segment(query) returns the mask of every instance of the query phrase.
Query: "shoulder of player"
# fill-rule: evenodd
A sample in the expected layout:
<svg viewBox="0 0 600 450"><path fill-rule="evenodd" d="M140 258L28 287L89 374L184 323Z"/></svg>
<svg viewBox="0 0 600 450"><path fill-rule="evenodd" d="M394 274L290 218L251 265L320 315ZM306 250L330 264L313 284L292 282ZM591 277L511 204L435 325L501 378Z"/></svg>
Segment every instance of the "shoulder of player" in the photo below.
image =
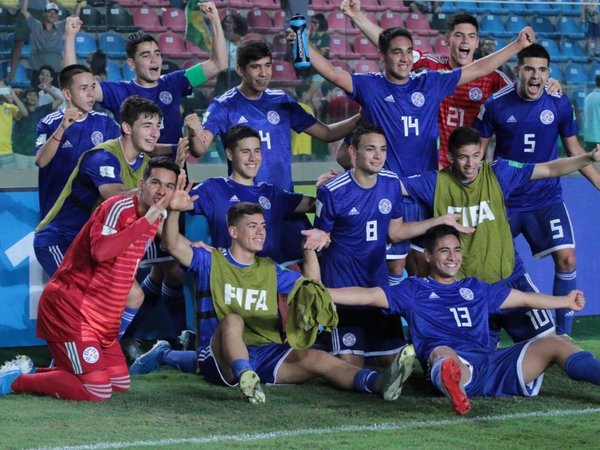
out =
<svg viewBox="0 0 600 450"><path fill-rule="evenodd" d="M119 220L126 211L130 210L136 206L134 201L133 196L117 195L107 199L102 203L101 208L108 211L107 216L107 220L105 221L105 225L115 229Z"/></svg>
<svg viewBox="0 0 600 450"><path fill-rule="evenodd" d="M492 102L507 96L508 95L512 93L516 94L516 86L513 82L512 84L508 85L494 93L491 96L488 100L488 103L492 103Z"/></svg>
<svg viewBox="0 0 600 450"><path fill-rule="evenodd" d="M41 119L41 122L47 125L52 125L58 123L56 122L60 123L61 122L64 115L64 111L65 110L62 109L55 111L47 115Z"/></svg>
<svg viewBox="0 0 600 450"><path fill-rule="evenodd" d="M351 176L350 171L345 171L323 185L320 189L325 189L331 192L333 192L338 189L346 185L352 181L352 177Z"/></svg>
<svg viewBox="0 0 600 450"><path fill-rule="evenodd" d="M414 63L414 67L419 68L427 68L435 70L446 69L450 70L449 62L449 58L444 56L439 56L428 53L423 54L419 53L419 59Z"/></svg>
<svg viewBox="0 0 600 450"><path fill-rule="evenodd" d="M384 180L389 181L387 182L397 183L399 180L399 176L394 172L386 169L382 169L378 174L378 177L380 177Z"/></svg>

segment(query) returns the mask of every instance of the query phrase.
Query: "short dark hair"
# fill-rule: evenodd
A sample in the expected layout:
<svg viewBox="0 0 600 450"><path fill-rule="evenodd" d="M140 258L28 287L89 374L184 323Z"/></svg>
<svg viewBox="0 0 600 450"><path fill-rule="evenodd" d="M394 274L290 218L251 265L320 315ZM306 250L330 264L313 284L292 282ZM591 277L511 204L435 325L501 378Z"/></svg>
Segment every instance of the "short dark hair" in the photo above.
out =
<svg viewBox="0 0 600 450"><path fill-rule="evenodd" d="M315 20L318 24L317 29L318 32L328 31L328 23L326 18L324 14L322 13L315 13L311 18L311 20Z"/></svg>
<svg viewBox="0 0 600 450"><path fill-rule="evenodd" d="M162 120L163 114L158 105L152 101L137 95L128 97L121 105L120 112L120 123L124 122L131 125L142 115L147 117L157 115Z"/></svg>
<svg viewBox="0 0 600 450"><path fill-rule="evenodd" d="M239 202L230 207L227 213L227 226L236 226L244 215L264 214L264 210L258 203L244 202Z"/></svg>
<svg viewBox="0 0 600 450"><path fill-rule="evenodd" d="M351 139L351 143L354 148L358 149L358 146L363 135L373 133L383 135L385 138L385 135L381 127L371 124L365 123L361 123L356 127L352 133Z"/></svg>
<svg viewBox="0 0 600 450"><path fill-rule="evenodd" d="M53 79L54 79L56 75L56 71L55 70L52 66L48 65L43 65L39 68L38 73L41 73L42 70L46 70L49 71Z"/></svg>
<svg viewBox="0 0 600 450"><path fill-rule="evenodd" d="M385 54L389 48L391 40L396 37L400 36L408 38L411 42L411 45L413 41L412 34L407 29L400 27L393 27L385 30L379 35L378 42L378 48L381 53Z"/></svg>
<svg viewBox="0 0 600 450"><path fill-rule="evenodd" d="M238 47L236 52L237 56L236 64L243 69L252 61L256 61L264 57L268 57L272 59L272 52L265 42L258 40L249 40L247 41L243 41Z"/></svg>
<svg viewBox="0 0 600 450"><path fill-rule="evenodd" d="M60 89L70 89L72 85L74 76L83 73L92 73L90 69L84 65L78 64L73 64L67 66L62 69L59 75L59 85Z"/></svg>
<svg viewBox="0 0 600 450"><path fill-rule="evenodd" d="M474 26L477 32L479 31L477 19L473 16L469 14L464 13L460 13L450 17L447 22L447 28L450 32L458 25L465 23L470 24Z"/></svg>
<svg viewBox="0 0 600 450"><path fill-rule="evenodd" d="M146 181L151 175L152 170L155 168L163 168L171 171L175 173L178 178L181 171L180 167L170 158L166 156L158 156L150 159L149 163L145 168L143 174L143 180Z"/></svg>
<svg viewBox="0 0 600 450"><path fill-rule="evenodd" d="M126 42L126 53L128 57L133 59L135 55L138 45L145 42L155 42L158 47L158 43L155 38L151 35L140 31L129 35Z"/></svg>
<svg viewBox="0 0 600 450"><path fill-rule="evenodd" d="M547 49L540 44L534 43L529 46L523 49L517 53L517 64L522 66L525 58L543 58L547 60L549 65L551 61L550 56Z"/></svg>
<svg viewBox="0 0 600 450"><path fill-rule="evenodd" d="M424 248L431 253L434 251L437 244L440 239L448 235L452 235L456 237L460 242L460 235L457 229L450 225L445 224L441 224L432 227L427 230L423 237Z"/></svg>
<svg viewBox="0 0 600 450"><path fill-rule="evenodd" d="M221 22L223 28L225 28L225 22L228 18L233 20L233 32L241 36L247 35L248 30L248 26L247 22L243 17L238 14L230 13L225 16Z"/></svg>
<svg viewBox="0 0 600 450"><path fill-rule="evenodd" d="M102 50L98 49L91 54L89 64L93 75L98 76L106 75L107 71L106 67L107 65L107 56Z"/></svg>
<svg viewBox="0 0 600 450"><path fill-rule="evenodd" d="M226 149L234 150L240 140L252 137L256 138L260 141L260 136L259 132L252 128L248 126L244 125L234 125L229 128L226 134L224 141L224 145Z"/></svg>
<svg viewBox="0 0 600 450"><path fill-rule="evenodd" d="M452 131L448 139L448 148L450 153L454 154L461 148L467 145L476 144L480 144L481 140L480 135L477 130L470 127L458 127Z"/></svg>

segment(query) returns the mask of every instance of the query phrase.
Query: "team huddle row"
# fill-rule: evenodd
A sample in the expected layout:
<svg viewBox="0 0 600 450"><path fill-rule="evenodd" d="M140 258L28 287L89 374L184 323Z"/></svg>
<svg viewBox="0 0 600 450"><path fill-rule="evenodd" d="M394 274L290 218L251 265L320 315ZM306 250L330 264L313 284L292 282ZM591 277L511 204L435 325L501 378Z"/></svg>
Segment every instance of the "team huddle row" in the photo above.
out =
<svg viewBox="0 0 600 450"><path fill-rule="evenodd" d="M575 289L574 240L557 178L580 169L598 188L600 176L591 163L600 161L600 147L587 155L577 142L577 126L567 97L546 92L550 58L529 27L522 31L517 40L495 53L472 63L478 24L472 16L458 15L452 20L449 35L451 55L447 61L422 56L423 67L435 69L414 73L411 33L401 28L381 30L360 11L359 1L342 3L342 10L379 46L384 72L358 75L336 69L313 48L312 68L362 105L361 115L331 125L317 121L284 92L269 89L272 55L266 43L247 40L237 48L237 70L242 83L212 101L202 123L197 116L186 116L184 127L178 111L180 98L223 68L220 61L222 31L214 4L202 4L215 38L210 61L162 77L160 49L151 35L135 34L128 40L127 53L137 76L133 82L95 82L86 66L70 64L79 23L71 19L66 27L65 63L59 82L69 106L41 121L35 159L40 167L41 220L34 242L37 257L51 278L39 301L38 336L47 340L56 367L35 370L28 357L19 357L0 368L1 394L31 392L67 399L99 401L130 387L129 371L118 341L139 308L152 277L140 286L133 280L141 259L154 259L153 239L160 230L161 248L194 275L201 321L198 350L177 352L162 340L132 364L131 374L147 373L165 364L202 375L213 383L238 387L252 404L266 401L260 383L298 383L319 375L341 388L380 394L387 400L396 400L417 358L438 390L448 396L458 414L470 411L469 395L535 395L540 390L542 369L557 362L570 378L600 384L600 361L562 335L570 332L571 310L583 309L584 295ZM291 129L331 142L352 135L337 153L345 172L322 176L316 199L292 192L290 134ZM219 134L231 166L228 178L210 178L192 189L180 167L186 152L201 156ZM514 248L512 238L523 231L536 255L552 254L556 263L555 296L538 294ZM207 216L214 248L192 243L179 233L180 210ZM495 92L500 76L493 70L516 53L519 81ZM399 281L412 246L419 276ZM278 297L288 294L287 339L283 338ZM319 323L331 331L325 350L313 347ZM516 345L496 351L500 328L506 329ZM91 111L95 101L113 112L120 129L105 115ZM485 162L487 142L496 134L495 162ZM303 274L283 268L279 264L302 258ZM571 157L557 161L557 140L560 135ZM386 368L380 372L363 367L367 356ZM400 315L408 321L410 345L403 336ZM302 214L315 211L314 228L309 228ZM557 331L549 312L557 309Z"/></svg>

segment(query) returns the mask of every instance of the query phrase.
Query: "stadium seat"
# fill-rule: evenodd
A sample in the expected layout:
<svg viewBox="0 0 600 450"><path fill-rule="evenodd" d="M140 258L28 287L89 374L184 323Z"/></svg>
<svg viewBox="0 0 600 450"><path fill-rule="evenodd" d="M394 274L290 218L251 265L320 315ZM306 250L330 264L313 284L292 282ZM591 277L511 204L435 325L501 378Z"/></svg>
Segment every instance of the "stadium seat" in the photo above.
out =
<svg viewBox="0 0 600 450"><path fill-rule="evenodd" d="M93 31L102 31L106 29L104 24L105 20L103 15L97 8L86 6L80 9L80 17L83 23L82 27L84 30L92 32Z"/></svg>
<svg viewBox="0 0 600 450"><path fill-rule="evenodd" d="M144 0L117 0L116 3L120 6L124 8L139 8L144 6L145 5Z"/></svg>
<svg viewBox="0 0 600 450"><path fill-rule="evenodd" d="M0 6L0 32L8 32L14 30L14 19L9 9Z"/></svg>
<svg viewBox="0 0 600 450"><path fill-rule="evenodd" d="M167 59L163 59L162 65L161 68L161 73L163 74L167 74L175 71L180 70L180 69L179 65L175 62ZM190 41L186 41L186 46L187 48L187 43Z"/></svg>
<svg viewBox="0 0 600 450"><path fill-rule="evenodd" d="M335 9L337 9L336 5L330 3L329 0L312 0L310 7L313 11L318 12L326 12L331 11Z"/></svg>
<svg viewBox="0 0 600 450"><path fill-rule="evenodd" d="M378 0L361 0L361 8L363 11L380 12L385 11L386 7L379 4Z"/></svg>
<svg viewBox="0 0 600 450"><path fill-rule="evenodd" d="M21 52L21 58L26 59L30 58L31 56L31 46L29 42L28 42L23 45Z"/></svg>
<svg viewBox="0 0 600 450"><path fill-rule="evenodd" d="M362 36L356 36L354 40L354 52L363 57L367 59L377 59L379 56L379 51L377 47L369 41L369 39L361 35Z"/></svg>
<svg viewBox="0 0 600 450"><path fill-rule="evenodd" d="M470 14L477 14L482 12L476 2L470 1L459 1L461 2L456 2L457 8L461 11Z"/></svg>
<svg viewBox="0 0 600 450"><path fill-rule="evenodd" d="M498 16L491 14L484 14L479 21L479 35L482 37L486 37L490 36L495 37L506 37L514 35L511 31L511 33L507 32L502 22Z"/></svg>
<svg viewBox="0 0 600 450"><path fill-rule="evenodd" d="M381 69L379 65L376 61L370 60L360 60L356 63L354 72L357 73L381 72Z"/></svg>
<svg viewBox="0 0 600 450"><path fill-rule="evenodd" d="M528 21L522 16L511 15L507 19L505 24L505 28L509 36L516 38L521 30L525 27L529 25Z"/></svg>
<svg viewBox="0 0 600 450"><path fill-rule="evenodd" d="M551 78L555 78L557 80L561 83L565 83L565 80L563 72L561 66L558 64L552 63L551 62L549 66L551 70L550 76Z"/></svg>
<svg viewBox="0 0 600 450"><path fill-rule="evenodd" d="M98 49L95 37L92 34L84 32L79 32L75 38L75 48L77 57L85 58Z"/></svg>
<svg viewBox="0 0 600 450"><path fill-rule="evenodd" d="M26 69L22 63L18 63L16 67L15 76L12 82L10 83L12 87L23 88L27 88L31 87L31 74L29 69Z"/></svg>
<svg viewBox="0 0 600 450"><path fill-rule="evenodd" d="M556 29L559 35L566 37L570 39L583 39L585 36L585 31L583 26L571 17L563 16L557 19Z"/></svg>
<svg viewBox="0 0 600 450"><path fill-rule="evenodd" d="M283 33L279 33L273 37L271 49L273 54L273 59L284 59L285 56L288 50L288 45L286 37Z"/></svg>
<svg viewBox="0 0 600 450"><path fill-rule="evenodd" d="M271 84L275 86L293 86L298 85L300 81L295 72L295 70L292 64L286 61L274 60L272 67L272 75Z"/></svg>
<svg viewBox="0 0 600 450"><path fill-rule="evenodd" d="M186 19L184 11L182 9L174 8L168 8L163 11L162 16L162 22L163 26L172 31L177 33L181 33L185 32L186 28Z"/></svg>
<svg viewBox="0 0 600 450"><path fill-rule="evenodd" d="M278 33L281 32L285 31L285 13L283 10L279 10L274 12L273 19L273 27Z"/></svg>
<svg viewBox="0 0 600 450"><path fill-rule="evenodd" d="M479 2L478 5L480 15L486 14L486 13L494 15L504 16L507 12L502 3L495 3L497 2L487 3Z"/></svg>
<svg viewBox="0 0 600 450"><path fill-rule="evenodd" d="M4 34L0 34L0 60L7 58L10 56L12 49L12 44L9 48L9 46ZM0 72L0 79L4 79L5 77Z"/></svg>
<svg viewBox="0 0 600 450"><path fill-rule="evenodd" d="M248 24L248 28L255 32L259 32L274 33L282 30L275 29L273 22L271 18L268 13L259 9L255 8L248 12L247 19Z"/></svg>
<svg viewBox="0 0 600 450"><path fill-rule="evenodd" d="M566 65L565 70L565 76L566 84L569 86L581 84L589 84L591 80L589 74L585 68L583 64L571 63Z"/></svg>
<svg viewBox="0 0 600 450"><path fill-rule="evenodd" d="M327 17L328 24L328 28L330 33L337 33L335 32L346 34L360 34L359 30L353 27L352 23L343 13L338 11L334 11L329 13Z"/></svg>
<svg viewBox="0 0 600 450"><path fill-rule="evenodd" d="M557 1L557 9L560 14L570 16L581 16L581 7L571 2L567 2Z"/></svg>
<svg viewBox="0 0 600 450"><path fill-rule="evenodd" d="M385 9L394 12L406 12L410 9L401 1L395 0L380 0L381 7L385 7Z"/></svg>
<svg viewBox="0 0 600 450"><path fill-rule="evenodd" d="M281 9L281 6L279 1L271 0L253 0L250 2L251 6L258 8L262 10L276 10Z"/></svg>
<svg viewBox="0 0 600 450"><path fill-rule="evenodd" d="M545 37L556 37L558 34L553 24L547 17L543 16L536 16L531 19L531 27L535 30L536 36Z"/></svg>
<svg viewBox="0 0 600 450"><path fill-rule="evenodd" d="M169 7L170 5L170 0L144 0L144 4L149 7Z"/></svg>
<svg viewBox="0 0 600 450"><path fill-rule="evenodd" d="M404 19L403 19L401 14L396 12L388 11L381 15L379 20L379 24L381 28L386 29L394 27L405 27Z"/></svg>
<svg viewBox="0 0 600 450"><path fill-rule="evenodd" d="M578 42L572 41L565 39L561 39L560 44L560 51L562 56L565 61L580 62L588 62L588 57Z"/></svg>
<svg viewBox="0 0 600 450"><path fill-rule="evenodd" d="M433 48L428 38L419 36L413 36L413 45L414 49L419 51L419 52L423 54L428 53L433 53Z"/></svg>
<svg viewBox="0 0 600 450"><path fill-rule="evenodd" d="M538 40L538 43L544 47L548 51L551 61L556 62L561 62L565 60L561 54L557 43L551 39L543 38Z"/></svg>
<svg viewBox="0 0 600 450"><path fill-rule="evenodd" d="M436 38L433 45L433 53L439 56L444 56L448 57L450 49L449 48L449 44L447 39L445 35L441 35Z"/></svg>
<svg viewBox="0 0 600 450"><path fill-rule="evenodd" d="M267 39L265 35L260 33L251 32L242 37L242 41L258 40L263 42L268 43Z"/></svg>
<svg viewBox="0 0 600 450"><path fill-rule="evenodd" d="M137 27L133 24L133 20L131 14L125 9L117 5L113 5L107 9L106 18L106 24L108 29L120 32L131 32L137 30Z"/></svg>
<svg viewBox="0 0 600 450"><path fill-rule="evenodd" d="M187 51L185 43L183 37L179 34L168 31L160 34L158 40L159 46L163 54L172 58L184 58L190 55Z"/></svg>
<svg viewBox="0 0 600 450"><path fill-rule="evenodd" d="M548 3L547 0L531 0L528 4L529 11L533 16L538 15L550 16L554 16L559 14L559 10L557 5L552 3ZM535 31L537 32L537 28Z"/></svg>
<svg viewBox="0 0 600 450"><path fill-rule="evenodd" d="M350 66L348 62L340 59L334 59L330 60L331 64L335 67L345 71L352 74L353 70L351 66Z"/></svg>
<svg viewBox="0 0 600 450"><path fill-rule="evenodd" d="M585 98L588 93L586 89L575 89L570 95L571 100L574 105L579 111L581 116L580 123L583 123L583 119L584 107Z"/></svg>
<svg viewBox="0 0 600 450"><path fill-rule="evenodd" d="M461 11L461 6L452 1L443 1L441 4L441 12L452 15L460 11Z"/></svg>
<svg viewBox="0 0 600 450"><path fill-rule="evenodd" d="M407 15L405 22L406 28L413 33L417 33L423 36L433 36L438 35L438 31L431 29L429 22L426 16L420 13L411 13Z"/></svg>
<svg viewBox="0 0 600 450"><path fill-rule="evenodd" d="M507 8L506 13L511 14L529 15L531 13L530 12L526 4L522 2L513 2L506 6L508 7Z"/></svg>
<svg viewBox="0 0 600 450"><path fill-rule="evenodd" d="M118 81L122 79L122 75L120 65L113 61L108 61L106 65L106 68L107 80L112 81Z"/></svg>
<svg viewBox="0 0 600 450"><path fill-rule="evenodd" d="M113 58L122 59L127 58L125 47L125 43L123 38L120 33L112 32L99 33L98 41L98 48L104 52L109 58Z"/></svg>
<svg viewBox="0 0 600 450"><path fill-rule="evenodd" d="M598 75L600 75L600 63L596 63L591 65L589 69L590 71L590 77L591 81L590 83L591 85L595 85L595 80Z"/></svg>
<svg viewBox="0 0 600 450"><path fill-rule="evenodd" d="M121 70L122 78L122 79L126 81L133 80L135 77L135 72L131 69L127 63L128 62L123 63Z"/></svg>
<svg viewBox="0 0 600 450"><path fill-rule="evenodd" d="M210 53L209 52L202 49L197 46L192 42L188 40L185 41L185 46L188 53L193 55L197 58L202 60L206 60L210 57Z"/></svg>
<svg viewBox="0 0 600 450"><path fill-rule="evenodd" d="M438 31L443 34L447 32L447 22L450 15L442 12L437 12L432 14L431 24L431 28Z"/></svg>
<svg viewBox="0 0 600 450"><path fill-rule="evenodd" d="M7 58L9 58L14 44L14 33L10 33L4 34L3 44L0 48L0 59Z"/></svg>
<svg viewBox="0 0 600 450"><path fill-rule="evenodd" d="M350 43L344 35L338 34L332 34L330 37L330 58L347 59L357 59L360 55L355 54L351 47Z"/></svg>
<svg viewBox="0 0 600 450"><path fill-rule="evenodd" d="M139 28L148 33L160 33L166 31L166 27L161 24L160 18L155 8L144 7L134 10L133 17L133 22L135 26Z"/></svg>

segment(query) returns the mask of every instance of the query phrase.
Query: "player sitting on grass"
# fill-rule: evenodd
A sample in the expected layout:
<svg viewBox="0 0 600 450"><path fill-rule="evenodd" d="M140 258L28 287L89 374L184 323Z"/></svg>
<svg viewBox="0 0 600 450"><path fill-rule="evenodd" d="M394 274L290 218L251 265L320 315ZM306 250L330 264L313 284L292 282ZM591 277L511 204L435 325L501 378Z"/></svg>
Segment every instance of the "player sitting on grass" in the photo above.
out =
<svg viewBox="0 0 600 450"><path fill-rule="evenodd" d="M469 396L537 395L541 387L544 371L552 364L558 364L571 379L581 380L600 385L600 361L590 352L584 351L565 336L550 335L498 349L491 346L489 340L488 314L511 308L525 307L541 309L560 307L581 310L585 303L583 292L575 290L565 296L557 297L534 293L526 293L502 285L485 283L475 278L454 279L461 266L462 258L459 234L454 227L440 225L430 229L425 236L425 257L430 267L430 275L426 278L411 277L398 285L381 288L350 288L330 289L334 303L348 305L370 305L403 315L407 320L417 357L424 368L428 368L431 381L437 390L448 396L455 411L460 414L467 414L471 407Z"/></svg>
<svg viewBox="0 0 600 450"><path fill-rule="evenodd" d="M362 369L341 360L324 351L311 348L299 350L282 341L277 294L288 294L301 277L300 273L287 270L277 265L269 258L256 258L255 254L263 249L266 235L265 221L262 206L244 201L233 205L227 212L228 229L232 240L230 248L210 252L204 248L192 247L179 239L179 211L184 210L196 199L180 188L170 205L170 211L163 230L163 244L172 255L195 276L197 293L211 296L218 321L218 325L209 343L200 346L196 352L173 351L158 344L149 352L136 360L137 373L143 373L143 366L156 368L161 364L167 364L184 371L196 373L196 360L201 372L208 381L227 386L239 386L246 399L252 403L263 403L266 399L259 383L301 383L319 376L341 389L380 394L387 400L394 400L399 396L403 383L412 371L415 350L410 346L406 347L386 371L379 373L369 369ZM318 278L318 263L314 251L304 250L304 273Z"/></svg>

